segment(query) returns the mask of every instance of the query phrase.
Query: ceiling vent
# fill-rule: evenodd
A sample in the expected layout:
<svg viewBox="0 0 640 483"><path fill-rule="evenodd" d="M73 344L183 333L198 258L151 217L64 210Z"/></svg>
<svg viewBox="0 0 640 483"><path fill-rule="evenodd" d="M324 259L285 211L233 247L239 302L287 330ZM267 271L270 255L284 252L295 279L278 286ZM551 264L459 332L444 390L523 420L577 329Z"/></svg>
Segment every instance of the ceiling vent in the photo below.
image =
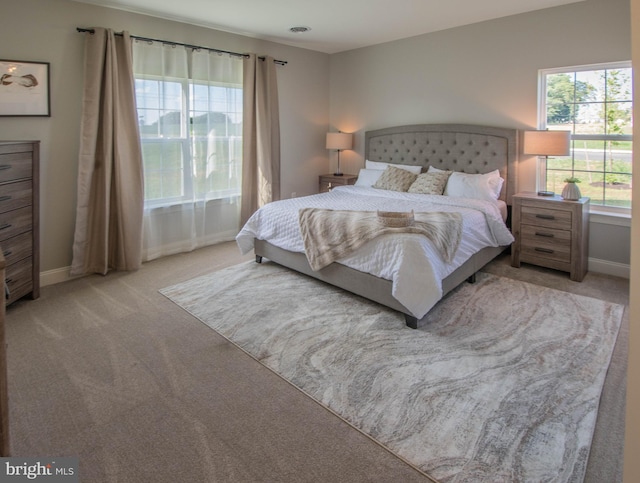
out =
<svg viewBox="0 0 640 483"><path fill-rule="evenodd" d="M310 27L302 26L297 26L289 28L291 29L288 30L293 33L304 33L310 31L311 29Z"/></svg>

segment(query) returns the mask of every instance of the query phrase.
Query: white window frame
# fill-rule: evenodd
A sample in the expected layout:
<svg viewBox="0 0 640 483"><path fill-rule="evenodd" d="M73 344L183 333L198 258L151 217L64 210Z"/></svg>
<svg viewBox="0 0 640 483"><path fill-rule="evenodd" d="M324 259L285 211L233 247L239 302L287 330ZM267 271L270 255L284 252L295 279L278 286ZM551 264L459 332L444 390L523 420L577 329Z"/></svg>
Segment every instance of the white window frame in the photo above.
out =
<svg viewBox="0 0 640 483"><path fill-rule="evenodd" d="M192 113L191 108L191 93L190 86L194 81L187 78L173 78L150 75L142 75L134 74L134 80L147 80L163 82L174 82L181 85L182 94L181 111L185 122L180 126L181 132L179 137L140 138L141 144L150 143L180 142L183 157L182 174L182 196L177 196L144 200L144 207L148 209L177 205L192 200L194 190L192 177L184 174L193 172L193 160L192 145L194 136L191 130ZM206 196L207 201L219 199L224 199L241 196L241 184L235 189L220 190L213 192L208 192ZM242 86L231 86L223 82L215 83L222 87L230 87L242 89ZM242 136L229 136L230 143ZM210 85L208 82L202 85Z"/></svg>
<svg viewBox="0 0 640 483"><path fill-rule="evenodd" d="M632 68L632 61L619 61L613 62L562 67L546 69L540 69L538 72L538 129L543 130L547 129L546 121L547 121L546 101L547 95L547 76L551 74L570 73L599 70L611 70ZM590 213L599 213L604 215L621 216L627 219L631 214L631 208L598 205L590 204ZM600 140L633 141L633 135L577 135L571 134L571 140ZM546 163L544 158L539 158L537 169L537 176L536 183L537 189L545 189L546 171Z"/></svg>

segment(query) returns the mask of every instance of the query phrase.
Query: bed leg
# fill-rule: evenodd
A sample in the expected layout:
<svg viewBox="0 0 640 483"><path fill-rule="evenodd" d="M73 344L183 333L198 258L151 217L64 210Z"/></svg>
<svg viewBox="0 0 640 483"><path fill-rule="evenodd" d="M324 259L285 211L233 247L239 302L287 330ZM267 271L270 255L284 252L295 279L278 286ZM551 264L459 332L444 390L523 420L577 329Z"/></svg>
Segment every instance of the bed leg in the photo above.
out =
<svg viewBox="0 0 640 483"><path fill-rule="evenodd" d="M475 282L476 284L476 273L475 273L472 275L467 279L468 283L474 284Z"/></svg>
<svg viewBox="0 0 640 483"><path fill-rule="evenodd" d="M264 257L257 255L256 254L255 259L256 263L262 263L262 258Z"/></svg>
<svg viewBox="0 0 640 483"><path fill-rule="evenodd" d="M418 327L418 322L417 318L409 315L405 314L405 321L407 326L412 329L417 329Z"/></svg>

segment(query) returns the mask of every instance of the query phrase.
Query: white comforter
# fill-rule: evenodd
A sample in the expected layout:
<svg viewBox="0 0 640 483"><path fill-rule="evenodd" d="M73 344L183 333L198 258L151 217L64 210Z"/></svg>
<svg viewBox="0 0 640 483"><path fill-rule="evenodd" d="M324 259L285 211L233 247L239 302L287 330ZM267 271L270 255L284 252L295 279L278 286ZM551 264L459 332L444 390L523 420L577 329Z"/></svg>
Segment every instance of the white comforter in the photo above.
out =
<svg viewBox="0 0 640 483"><path fill-rule="evenodd" d="M498 204L486 201L431 195L405 193L353 186L341 186L327 193L273 202L261 208L249 219L236 238L241 251L244 255L253 249L254 238L265 240L282 249L305 253L298 220L299 208L309 207L331 209L369 211L412 211L418 212L439 211L449 211L460 212L463 217L463 232L460 245L452 262L446 263L427 238L418 234L384 235L367 243L351 255L338 261L342 265L392 281L392 295L418 319L422 318L442 296L442 280L482 248L510 245L514 239L503 221Z"/></svg>

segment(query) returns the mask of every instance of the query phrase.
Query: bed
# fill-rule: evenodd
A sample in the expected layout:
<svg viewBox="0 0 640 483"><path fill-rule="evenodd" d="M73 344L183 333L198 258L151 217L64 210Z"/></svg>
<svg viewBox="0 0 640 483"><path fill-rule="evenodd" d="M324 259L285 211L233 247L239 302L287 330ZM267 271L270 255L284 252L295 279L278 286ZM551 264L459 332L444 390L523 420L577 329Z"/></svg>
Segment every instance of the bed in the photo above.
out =
<svg viewBox="0 0 640 483"><path fill-rule="evenodd" d="M505 224L512 196L516 191L518 130L485 126L453 124L424 124L393 127L365 132L365 151L366 167L372 166L382 170L388 164L394 165L419 166L421 172L442 170L477 175L498 172L502 180L496 205L501 219L497 223L493 207L489 203L457 199L453 196L438 196L390 193L363 186L337 188L328 193L272 203L258 210L245 225L236 239L243 254L253 248L258 263L264 258L404 313L407 326L417 328L419 322L427 318L429 309L442 297L464 281L473 281L477 271L507 248L513 239ZM462 237L464 250L456 254L455 263L434 263L432 243L419 235L402 235L403 244L409 243L411 253L425 251L424 259L413 259L398 277L384 267L372 269L362 261L378 257L377 253L386 250L392 254L396 242L393 235L384 235L368 243L352 256L334 262L319 270L313 270L300 243L288 245L280 240L278 231L286 218L291 226L293 215L308 206L333 210L348 207L355 210L372 210L389 207L405 206L416 202L416 214L422 212L422 207L436 203L439 211L463 213L465 227L472 221L483 217L490 222L488 239L471 249L469 241ZM288 215L278 212L279 207L288 209ZM366 169L359 174L362 180L370 170ZM399 296L398 285L402 285L403 293L409 295ZM413 306L415 298L421 307ZM365 198L375 191L375 197ZM289 226L288 231L292 233L296 230Z"/></svg>

